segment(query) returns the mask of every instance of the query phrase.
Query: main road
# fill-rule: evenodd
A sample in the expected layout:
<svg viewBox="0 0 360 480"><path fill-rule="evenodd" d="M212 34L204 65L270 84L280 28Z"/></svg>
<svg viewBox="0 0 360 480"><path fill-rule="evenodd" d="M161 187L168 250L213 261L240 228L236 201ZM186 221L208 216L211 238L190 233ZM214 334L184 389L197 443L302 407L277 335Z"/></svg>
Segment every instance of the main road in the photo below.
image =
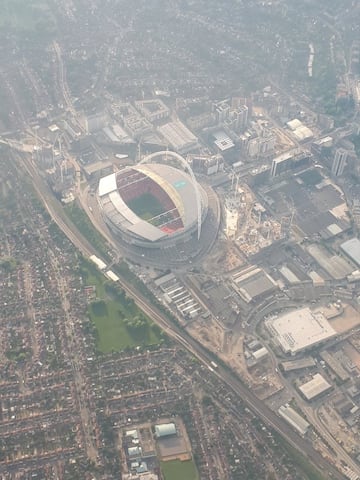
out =
<svg viewBox="0 0 360 480"><path fill-rule="evenodd" d="M220 366L212 372L224 383L265 423L276 431L294 448L307 457L310 462L323 471L327 479L331 473L333 479L341 480L345 478L337 469L320 455L312 446L309 441L299 436L289 425L267 406L233 373L228 369ZM35 168L29 157L22 154L20 168L25 167L32 180L35 189L42 200L48 212L52 219L80 252L86 257L96 253L94 249L74 225L71 225L59 204ZM133 298L136 304L171 337L196 357L207 368L213 359L210 353L184 330L170 322L166 315L153 305L132 285L120 278L119 284L129 297ZM20 158L16 155L18 162Z"/></svg>

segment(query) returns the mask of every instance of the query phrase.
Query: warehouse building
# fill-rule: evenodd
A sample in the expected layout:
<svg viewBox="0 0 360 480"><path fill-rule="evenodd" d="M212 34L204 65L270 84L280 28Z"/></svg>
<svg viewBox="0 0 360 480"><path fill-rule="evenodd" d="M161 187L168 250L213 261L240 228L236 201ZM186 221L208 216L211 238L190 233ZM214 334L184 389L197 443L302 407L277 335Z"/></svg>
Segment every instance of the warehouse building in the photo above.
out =
<svg viewBox="0 0 360 480"><path fill-rule="evenodd" d="M169 122L162 126L158 127L158 131L164 138L169 145L177 152L182 153L186 153L195 148L198 147L198 140L196 136L181 122L178 119L177 121Z"/></svg>
<svg viewBox="0 0 360 480"><path fill-rule="evenodd" d="M360 240L357 238L353 238L344 242L340 245L340 248L343 252L348 257L359 267L360 267Z"/></svg>
<svg viewBox="0 0 360 480"><path fill-rule="evenodd" d="M310 424L291 407L288 405L282 405L278 410L279 415L297 431L300 435L305 436L310 426Z"/></svg>
<svg viewBox="0 0 360 480"><path fill-rule="evenodd" d="M320 245L312 244L307 247L308 252L314 259L332 278L337 279L341 279L345 278L349 275L351 275L354 269L345 259L338 255L334 255L328 252L329 251Z"/></svg>
<svg viewBox="0 0 360 480"><path fill-rule="evenodd" d="M313 376L312 380L309 381L299 386L299 390L302 394L306 400L311 401L332 389L332 385L320 374L318 373Z"/></svg>
<svg viewBox="0 0 360 480"><path fill-rule="evenodd" d="M255 266L251 266L251 267L241 270L233 274L232 279L234 289L246 303L249 303L256 300L261 297L271 293L278 289L278 286L271 276L267 274L264 270Z"/></svg>
<svg viewBox="0 0 360 480"><path fill-rule="evenodd" d="M316 366L316 364L315 360L311 357L304 357L300 359L292 361L285 361L280 363L280 367L284 373L300 370L307 368L311 368Z"/></svg>
<svg viewBox="0 0 360 480"><path fill-rule="evenodd" d="M331 326L325 316L319 312L314 312L307 308L303 308L285 314L279 317L269 319L265 323L265 325L277 344L281 347L284 352L294 355L329 339L335 336L337 333Z"/></svg>

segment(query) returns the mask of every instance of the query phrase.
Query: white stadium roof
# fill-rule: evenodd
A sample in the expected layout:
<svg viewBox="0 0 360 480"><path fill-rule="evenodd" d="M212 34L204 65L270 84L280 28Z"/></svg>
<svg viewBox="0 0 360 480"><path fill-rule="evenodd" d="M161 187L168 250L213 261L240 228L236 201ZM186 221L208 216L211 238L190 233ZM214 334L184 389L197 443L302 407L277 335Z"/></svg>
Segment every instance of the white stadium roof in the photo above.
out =
<svg viewBox="0 0 360 480"><path fill-rule="evenodd" d="M100 179L98 191L99 196L101 197L107 194L112 192L117 189L116 180L116 173L113 173L109 175Z"/></svg>
<svg viewBox="0 0 360 480"><path fill-rule="evenodd" d="M160 187L167 195L171 200L176 209L177 215L181 219L183 226L183 231L197 223L198 218L197 213L197 198L196 189L190 176L184 171L165 164L157 164L149 163L128 167L105 177L101 178L99 182L98 195L100 204L103 212L115 227L123 231L127 230L136 236L152 242L162 239L169 235L165 228L162 229L152 224L148 221L142 219L129 208L122 197L121 193L118 189L117 180L131 172L138 172L143 175L138 181L138 185L141 185L141 181L146 178L150 179ZM197 184L197 186L201 200L202 207L207 207L207 199L206 194L202 188Z"/></svg>

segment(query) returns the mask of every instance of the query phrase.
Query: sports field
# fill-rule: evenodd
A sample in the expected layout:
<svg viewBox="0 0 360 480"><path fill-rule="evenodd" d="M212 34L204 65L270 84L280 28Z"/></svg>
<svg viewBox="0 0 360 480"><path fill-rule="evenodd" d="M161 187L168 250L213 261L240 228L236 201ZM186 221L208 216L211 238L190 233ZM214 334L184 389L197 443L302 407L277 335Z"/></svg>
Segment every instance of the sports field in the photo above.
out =
<svg viewBox="0 0 360 480"><path fill-rule="evenodd" d="M173 460L175 461L161 462L161 469L164 476L166 480L197 480L199 479L197 471L194 462L191 460L187 461Z"/></svg>
<svg viewBox="0 0 360 480"><path fill-rule="evenodd" d="M157 198L152 195L148 193L146 193L128 202L127 203L128 207L137 215L144 220L148 220L164 212L164 208Z"/></svg>

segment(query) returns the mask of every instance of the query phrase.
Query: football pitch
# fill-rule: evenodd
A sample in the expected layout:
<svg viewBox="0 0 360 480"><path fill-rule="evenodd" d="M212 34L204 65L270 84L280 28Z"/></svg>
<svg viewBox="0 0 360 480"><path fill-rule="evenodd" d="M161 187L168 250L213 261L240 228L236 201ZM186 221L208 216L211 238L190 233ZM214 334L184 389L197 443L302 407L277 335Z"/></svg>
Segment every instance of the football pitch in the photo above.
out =
<svg viewBox="0 0 360 480"><path fill-rule="evenodd" d="M198 480L198 476L196 468L194 462L191 460L185 461L175 460L173 461L161 462L161 469L165 480Z"/></svg>
<svg viewBox="0 0 360 480"><path fill-rule="evenodd" d="M164 209L162 205L157 198L152 195L148 193L145 193L136 198L132 200L127 202L128 207L137 215L144 220L149 220L154 217L163 213L164 213Z"/></svg>

